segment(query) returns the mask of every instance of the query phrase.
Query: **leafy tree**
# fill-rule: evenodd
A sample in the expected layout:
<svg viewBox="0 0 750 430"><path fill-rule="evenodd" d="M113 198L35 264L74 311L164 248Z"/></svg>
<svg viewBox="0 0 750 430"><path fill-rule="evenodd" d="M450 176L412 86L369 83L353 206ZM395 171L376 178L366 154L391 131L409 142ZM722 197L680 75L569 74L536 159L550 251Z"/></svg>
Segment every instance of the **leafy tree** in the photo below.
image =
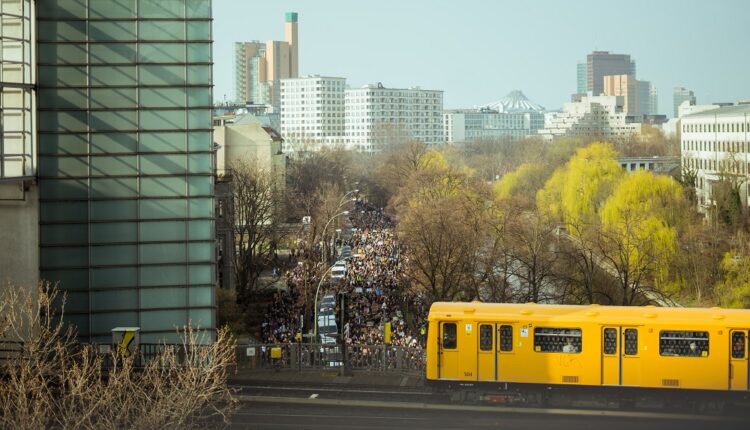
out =
<svg viewBox="0 0 750 430"><path fill-rule="evenodd" d="M734 249L725 253L721 261L721 269L723 273L723 279L717 284L716 291L721 305L725 307L738 308L750 308L750 255L740 249Z"/></svg>

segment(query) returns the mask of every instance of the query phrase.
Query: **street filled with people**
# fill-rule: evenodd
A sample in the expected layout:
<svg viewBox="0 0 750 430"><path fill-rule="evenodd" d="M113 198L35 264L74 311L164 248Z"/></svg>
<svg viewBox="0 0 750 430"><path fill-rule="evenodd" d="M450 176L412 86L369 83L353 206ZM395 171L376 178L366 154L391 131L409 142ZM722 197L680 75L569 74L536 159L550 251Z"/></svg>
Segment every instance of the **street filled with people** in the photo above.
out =
<svg viewBox="0 0 750 430"><path fill-rule="evenodd" d="M373 350L367 347L386 344L386 323L390 323L390 345L418 350L423 349L426 332L427 307L420 296L405 288L401 259L402 251L392 220L381 208L377 208L362 201L357 201L349 216L351 224L351 234L336 242L336 248L340 250L344 247L351 248L351 256L346 262L346 275L342 278L326 279L318 295L318 301L324 294L332 293L343 300L345 308L345 324L339 330L353 354L352 360L366 360ZM285 288L276 292L267 312L262 328L264 343L287 343L301 341L299 334L311 332L312 319L308 319L302 328L304 318L316 305L313 297L322 273L328 268L320 266L314 252L300 257L295 267L285 273ZM341 303L337 302L336 308L339 312ZM305 259L306 255L314 259Z"/></svg>

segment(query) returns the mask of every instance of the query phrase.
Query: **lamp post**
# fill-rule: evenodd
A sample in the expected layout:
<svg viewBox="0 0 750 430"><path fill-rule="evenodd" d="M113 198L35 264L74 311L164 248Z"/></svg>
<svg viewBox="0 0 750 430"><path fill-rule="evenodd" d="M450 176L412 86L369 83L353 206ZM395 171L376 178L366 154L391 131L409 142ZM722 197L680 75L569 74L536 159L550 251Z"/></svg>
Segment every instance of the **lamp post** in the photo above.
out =
<svg viewBox="0 0 750 430"><path fill-rule="evenodd" d="M318 318L318 298L319 290L326 276L331 270L333 266L331 266L324 272L317 286L316 291L314 303L314 336L317 341Z"/></svg>
<svg viewBox="0 0 750 430"><path fill-rule="evenodd" d="M350 211L343 211L339 213L332 216L325 225L321 235L322 240L323 244L323 248L321 254L321 262L325 264L326 263L327 251L325 246L327 240L326 235L326 231L328 226L333 220L339 216L344 215L348 215Z"/></svg>

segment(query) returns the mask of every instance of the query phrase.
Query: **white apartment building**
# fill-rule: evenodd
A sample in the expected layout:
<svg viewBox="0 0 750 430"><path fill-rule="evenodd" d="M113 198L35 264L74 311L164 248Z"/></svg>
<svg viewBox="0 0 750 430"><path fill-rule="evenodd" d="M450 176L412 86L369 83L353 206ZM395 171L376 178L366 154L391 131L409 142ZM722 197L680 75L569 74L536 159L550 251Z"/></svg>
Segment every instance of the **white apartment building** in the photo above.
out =
<svg viewBox="0 0 750 430"><path fill-rule="evenodd" d="M439 90L424 90L417 87L402 89L387 88L379 83L374 85L366 85L360 88L346 89L345 137L348 148L362 152L374 152L380 150L382 145L406 139L417 139L429 145L444 143L442 115L443 111L443 92Z"/></svg>
<svg viewBox="0 0 750 430"><path fill-rule="evenodd" d="M345 104L345 78L312 75L299 78L281 80L280 100L281 104L281 133L284 139L283 149L284 153L311 150L319 150L322 145L345 145L344 132Z"/></svg>
<svg viewBox="0 0 750 430"><path fill-rule="evenodd" d="M713 205L713 186L724 178L733 178L740 184L740 195L744 208L748 208L748 183L750 179L750 148L749 144L750 126L750 103L742 103L736 105L716 107L680 117L681 143L682 168L693 170L697 175L696 191L700 210L704 211Z"/></svg>
<svg viewBox="0 0 750 430"><path fill-rule="evenodd" d="M641 124L627 122L626 115L623 111L623 96L582 96L580 102L573 102L565 103L561 112L545 116L545 127L538 132L546 139L552 139L563 136L582 136L606 139L613 139L624 138L641 133Z"/></svg>

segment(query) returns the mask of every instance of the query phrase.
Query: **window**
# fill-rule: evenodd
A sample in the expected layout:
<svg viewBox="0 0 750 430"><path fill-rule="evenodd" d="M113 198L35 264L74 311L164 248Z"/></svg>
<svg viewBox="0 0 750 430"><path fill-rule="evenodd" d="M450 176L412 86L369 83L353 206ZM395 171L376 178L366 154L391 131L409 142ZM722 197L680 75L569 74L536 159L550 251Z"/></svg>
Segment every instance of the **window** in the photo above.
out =
<svg viewBox="0 0 750 430"><path fill-rule="evenodd" d="M560 328L538 327L534 329L534 348L536 352L551 352L580 353L582 350L582 333L580 328Z"/></svg>
<svg viewBox="0 0 750 430"><path fill-rule="evenodd" d="M732 350L731 352L732 358L740 359L745 358L745 343L746 341L744 332L732 332Z"/></svg>
<svg viewBox="0 0 750 430"><path fill-rule="evenodd" d="M625 355L637 355L638 349L638 334L637 329L625 329L624 336L625 336L624 343L624 350Z"/></svg>
<svg viewBox="0 0 750 430"><path fill-rule="evenodd" d="M499 336L500 351L507 352L512 351L513 347L513 329L511 325L502 325L500 328L500 338Z"/></svg>
<svg viewBox="0 0 750 430"><path fill-rule="evenodd" d="M492 326L488 325L480 325L480 334L479 338L480 348L481 351L491 351L493 348L493 330Z"/></svg>
<svg viewBox="0 0 750 430"><path fill-rule="evenodd" d="M611 355L616 353L617 347L617 329L613 328L604 328L604 335L603 346L604 354Z"/></svg>
<svg viewBox="0 0 750 430"><path fill-rule="evenodd" d="M660 331L660 355L665 356L705 357L707 357L709 352L709 334L705 331Z"/></svg>
<svg viewBox="0 0 750 430"><path fill-rule="evenodd" d="M457 328L455 323L443 323L443 349L455 349L457 344Z"/></svg>

